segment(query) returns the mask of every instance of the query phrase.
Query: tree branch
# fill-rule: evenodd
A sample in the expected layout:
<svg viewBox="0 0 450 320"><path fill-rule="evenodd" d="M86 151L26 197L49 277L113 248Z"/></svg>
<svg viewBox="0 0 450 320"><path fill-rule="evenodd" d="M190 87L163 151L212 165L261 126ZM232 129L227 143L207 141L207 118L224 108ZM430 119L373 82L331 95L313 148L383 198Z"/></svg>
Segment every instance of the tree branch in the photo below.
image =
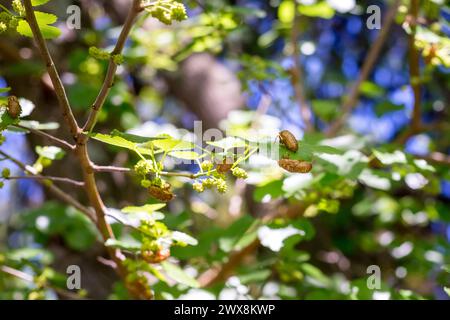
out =
<svg viewBox="0 0 450 320"><path fill-rule="evenodd" d="M342 107L342 114L335 122L331 124L326 133L327 137L333 136L340 130L356 105L359 99L361 86L363 82L367 80L376 62L386 40L389 34L390 29L393 23L401 1L400 0L396 0L386 15L384 24L379 32L378 36L374 43L371 47L364 62L357 80L352 87L349 95L345 100Z"/></svg>
<svg viewBox="0 0 450 320"><path fill-rule="evenodd" d="M112 56L115 55L121 54L136 17L142 9L140 6L140 0L133 0L133 3L122 29L114 49L111 53L111 57L109 61L107 72L103 84L99 93L97 97L92 106L92 108L87 120L87 121L83 127L83 132L91 132L93 129L97 121L98 114L105 101L110 90L113 84L115 74L117 69L117 65L114 60ZM85 136L86 142L89 136Z"/></svg>
<svg viewBox="0 0 450 320"><path fill-rule="evenodd" d="M60 177L48 176L36 175L32 175L30 176L11 176L5 179L10 180L30 179L35 180L42 180L50 182L52 181L57 182L61 182L74 185L75 186L79 187L83 187L85 182L73 180L69 178Z"/></svg>
<svg viewBox="0 0 450 320"><path fill-rule="evenodd" d="M22 129L30 131L32 133L45 138L57 144L61 147L71 151L75 150L75 146L67 142L66 141L56 137L45 132L40 130L28 127L18 124L15 125L15 126Z"/></svg>
<svg viewBox="0 0 450 320"><path fill-rule="evenodd" d="M46 187L56 196L61 200L77 209L81 212L85 214L91 221L96 222L94 218L91 210L84 206L75 199L68 194L52 184L46 183L45 180L38 180L42 185ZM0 151L0 155L10 160L14 163L25 172L34 176L36 176L36 172L32 167L25 164L20 161L12 156L1 150Z"/></svg>
<svg viewBox="0 0 450 320"><path fill-rule="evenodd" d="M26 19L29 24L38 48L44 61L55 91L59 103L62 109L64 119L69 127L70 132L75 141L80 131L77 122L72 112L64 87L60 78L57 70L49 51L44 38L39 28L32 5L31 0L24 0L24 4L26 16Z"/></svg>
<svg viewBox="0 0 450 320"><path fill-rule="evenodd" d="M0 271L4 273L19 279L27 282L34 283L34 277L20 270L15 269L5 265L1 265L3 266L0 266ZM47 285L48 288L53 290L55 291L62 296L64 296L68 298L78 300L83 298L77 294L57 287L49 285Z"/></svg>
<svg viewBox="0 0 450 320"><path fill-rule="evenodd" d="M126 173L131 171L131 169L129 168L113 166L105 166L93 165L93 170L96 172L121 172Z"/></svg>

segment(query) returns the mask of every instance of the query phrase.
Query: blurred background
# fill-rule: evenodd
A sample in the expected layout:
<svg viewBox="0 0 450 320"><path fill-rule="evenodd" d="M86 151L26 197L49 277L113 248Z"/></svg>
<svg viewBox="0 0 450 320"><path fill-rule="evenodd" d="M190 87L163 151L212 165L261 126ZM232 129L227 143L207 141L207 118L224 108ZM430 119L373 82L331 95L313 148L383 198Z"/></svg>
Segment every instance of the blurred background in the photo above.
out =
<svg viewBox="0 0 450 320"><path fill-rule="evenodd" d="M382 20L396 1L317 0L305 1L276 0L184 1L189 19L168 26L143 14L136 23L124 50L125 63L119 66L118 75L99 118L96 132L110 133L113 129L149 137L165 132L178 139L186 130L194 132L194 121L201 121L203 130L215 128L240 136L249 136L256 129L275 141L278 132L285 128L310 146L328 145L343 151L338 154L314 153L314 171L305 175L291 174L279 168L273 160L256 156L244 166L250 176L245 180L229 177L227 194L208 191L196 194L189 179L170 179L177 197L162 210L167 227L185 232L197 239L199 245L172 249L171 257L193 281L150 280L157 299L450 299L444 288L450 286L450 189L449 60L450 8L441 0L420 1L419 24L415 36L415 47L420 53L420 76L412 80L410 71L411 33L407 20L412 1L401 1L381 50L348 115L342 106L381 30L367 28L367 6L379 6ZM111 268L98 258L107 256L96 229L81 213L59 202L34 180L6 180L0 192L0 263L21 272L15 276L0 271L0 299L127 298L126 290ZM91 45L110 50L118 36L130 4L130 0L58 0L38 8L57 15L61 35L48 43L78 120L84 120L105 76L107 63L88 54ZM0 88L12 87L10 93L20 97L26 119L48 124L52 134L68 139L67 130L56 125L62 121L49 77L31 40L11 31L0 35ZM63 158L46 155L40 147L51 145L41 137L7 130L0 149L30 165L44 165L45 174L80 179L81 173L76 159L68 154ZM117 173L98 173L98 187L108 208L117 209L130 205L154 202L131 174ZM92 141L89 150L94 163L131 168L139 159L128 151ZM81 266L83 291L75 293L64 289L67 265ZM414 85L420 87L421 129L409 133L415 99ZM81 8L81 30L70 30L66 23L68 6L75 4ZM368 266L380 266L382 286L373 291L367 286ZM197 172L197 164L176 165L167 160L168 169ZM82 190L63 184L63 190L86 203ZM342 128L331 135L325 135L330 125L346 115ZM10 168L12 177L23 174L9 161L0 161L0 168ZM120 237L125 227L112 220L113 231ZM52 157L51 166L45 167L45 157ZM10 8L9 1L0 2Z"/></svg>

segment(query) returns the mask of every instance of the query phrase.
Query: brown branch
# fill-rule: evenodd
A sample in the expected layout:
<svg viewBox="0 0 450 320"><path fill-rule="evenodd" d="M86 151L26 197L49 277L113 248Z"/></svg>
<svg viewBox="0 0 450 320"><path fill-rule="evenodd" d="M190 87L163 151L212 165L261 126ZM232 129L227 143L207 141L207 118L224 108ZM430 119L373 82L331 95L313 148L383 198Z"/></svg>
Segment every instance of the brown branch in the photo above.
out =
<svg viewBox="0 0 450 320"><path fill-rule="evenodd" d="M131 169L129 168L113 166L105 166L93 165L93 170L96 172L121 172L126 173L131 171Z"/></svg>
<svg viewBox="0 0 450 320"><path fill-rule="evenodd" d="M29 23L50 75L60 103L64 110L63 115L71 130L72 135L77 143L75 151L82 168L86 194L91 205L94 209L96 217L96 225L102 236L104 242L109 239L114 237L111 227L107 222L105 218L107 212L97 187L94 172L94 167L89 157L86 143L88 138L78 126L73 115L60 79L37 23L30 0L25 0L25 5L27 20ZM110 256L117 266L116 270L133 298L142 299L148 299L152 298L152 293L144 284L134 281L127 280L128 276L128 271L122 262L124 257L120 250L112 248L106 248ZM117 68L113 58L111 58L105 80L84 128L91 131L95 124L98 112L103 104L112 85L115 72ZM133 0L129 13L112 55L120 54L123 48L134 21L136 17L141 10L140 5L140 0ZM63 198L64 193L58 195Z"/></svg>
<svg viewBox="0 0 450 320"><path fill-rule="evenodd" d="M117 65L112 57L115 55L121 54L125 45L126 41L131 30L134 22L139 13L142 9L139 0L133 0L133 3L122 29L117 41L115 47L111 53L111 57L109 61L107 72L103 84L99 93L96 99L93 103L91 111L85 124L83 127L83 132L91 132L93 129L97 121L98 114L106 99L110 90L113 85L114 77L117 69ZM85 136L86 142L89 136Z"/></svg>
<svg viewBox="0 0 450 320"><path fill-rule="evenodd" d="M71 184L78 187L83 187L85 182L73 180L69 178L60 177L48 176L37 175L33 175L31 176L11 176L6 179L11 180L29 179L36 180L44 180L49 182L53 181L56 182L60 182L64 183Z"/></svg>
<svg viewBox="0 0 450 320"><path fill-rule="evenodd" d="M61 200L77 209L81 212L85 214L89 219L95 223L95 219L94 218L91 210L84 206L75 199L68 194L52 184L46 183L45 180L39 180L40 183L47 188L56 196ZM35 176L36 174L32 167L25 164L20 161L12 156L1 150L0 151L0 155L10 160L14 163L26 173L30 174Z"/></svg>
<svg viewBox="0 0 450 320"><path fill-rule="evenodd" d="M376 40L370 49L364 62L357 80L353 85L349 95L345 100L342 107L342 114L336 121L331 124L326 133L327 137L333 136L340 130L356 105L359 99L361 86L368 78L377 60L385 42L388 37L390 29L394 21L401 1L399 0L395 0L390 9L386 15L384 24L381 29Z"/></svg>
<svg viewBox="0 0 450 320"><path fill-rule="evenodd" d="M51 80L60 106L61 106L64 119L69 127L70 132L75 141L80 131L77 122L72 112L65 90L47 46L44 38L40 30L32 5L31 0L24 0L26 19L30 27L37 45L37 46L46 65L47 71Z"/></svg>
<svg viewBox="0 0 450 320"><path fill-rule="evenodd" d="M291 34L292 57L294 64L293 68L291 70L291 83L294 89L294 93L298 104L300 109L300 114L305 126L306 131L313 131L312 116L310 106L306 99L304 85L303 72L302 67L300 61L300 52L298 44L299 33L300 23L300 18L299 14L296 9L295 17L293 23Z"/></svg>
<svg viewBox="0 0 450 320"><path fill-rule="evenodd" d="M56 137L45 132L40 130L28 127L18 124L15 125L15 126L22 129L30 131L32 133L45 138L57 144L61 147L71 151L75 150L75 146L67 142L66 141Z"/></svg>

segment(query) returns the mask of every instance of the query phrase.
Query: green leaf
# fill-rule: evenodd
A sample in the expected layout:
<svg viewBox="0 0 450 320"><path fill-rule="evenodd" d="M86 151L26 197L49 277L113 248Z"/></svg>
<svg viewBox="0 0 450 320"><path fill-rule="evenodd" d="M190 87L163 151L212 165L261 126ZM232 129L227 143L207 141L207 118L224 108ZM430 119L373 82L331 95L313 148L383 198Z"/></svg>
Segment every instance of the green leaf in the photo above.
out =
<svg viewBox="0 0 450 320"><path fill-rule="evenodd" d="M308 263L303 263L300 267L300 268L304 273L320 283L325 286L330 284L330 281L328 277L319 269L313 265Z"/></svg>
<svg viewBox="0 0 450 320"><path fill-rule="evenodd" d="M378 117L379 117L387 113L396 111L400 111L404 109L404 106L395 104L388 101L383 101L385 102L378 103L375 107L375 112Z"/></svg>
<svg viewBox="0 0 450 320"><path fill-rule="evenodd" d="M139 242L131 240L124 240L112 239L110 238L105 242L105 246L108 247L124 250L136 252L141 250L141 245Z"/></svg>
<svg viewBox="0 0 450 320"><path fill-rule="evenodd" d="M128 141L132 142L136 144L144 144L154 140L163 139L160 137L146 137L133 134L120 132L119 130L114 129L111 133L110 135L114 137L120 137Z"/></svg>
<svg viewBox="0 0 450 320"><path fill-rule="evenodd" d="M270 201L270 200L282 197L283 194L282 189L283 181L278 179L277 179L263 185L259 186L258 185L253 193L253 197L255 201L260 202L266 197L266 199Z"/></svg>
<svg viewBox="0 0 450 320"><path fill-rule="evenodd" d="M50 25L57 21L57 16L52 14L36 11L35 14L37 22L42 34L45 39L51 39L56 38L60 36L61 32L58 28ZM16 30L22 35L33 38L33 34L28 22L24 20L20 20Z"/></svg>
<svg viewBox="0 0 450 320"><path fill-rule="evenodd" d="M63 158L65 154L64 150L58 147L54 146L46 146L42 147L40 146L36 146L36 152L39 156L52 160L59 160Z"/></svg>
<svg viewBox="0 0 450 320"><path fill-rule="evenodd" d="M328 121L329 121L335 118L338 112L339 104L337 101L331 100L314 100L311 102L313 111L317 114L317 116L323 120Z"/></svg>
<svg viewBox="0 0 450 320"><path fill-rule="evenodd" d="M184 246L185 245L191 245L196 246L198 243L198 241L194 238L184 233L177 231L173 231L172 234L172 240L173 240L177 243L179 243Z"/></svg>
<svg viewBox="0 0 450 320"><path fill-rule="evenodd" d="M283 23L290 23L294 20L295 14L295 5L294 1L290 0L286 0L282 2L281 2L278 9L278 16L279 20Z"/></svg>
<svg viewBox="0 0 450 320"><path fill-rule="evenodd" d="M9 251L6 255L8 259L19 261L39 261L44 264L48 264L52 262L53 260L53 256L50 252L43 249L33 248L22 248L18 249Z"/></svg>
<svg viewBox="0 0 450 320"><path fill-rule="evenodd" d="M298 10L302 14L306 16L312 17L316 17L326 19L331 19L334 15L334 10L327 2L323 1L318 3L310 5L300 5Z"/></svg>
<svg viewBox="0 0 450 320"><path fill-rule="evenodd" d="M47 3L51 0L33 0L31 1L32 5L33 6L39 6Z"/></svg>
<svg viewBox="0 0 450 320"><path fill-rule="evenodd" d="M0 131L1 131L5 130L8 126L17 124L18 122L19 124L19 119L15 119L10 116L8 112L7 112L3 109L4 110L0 110L1 115L0 120Z"/></svg>
<svg viewBox="0 0 450 320"><path fill-rule="evenodd" d="M366 81L362 83L360 87L361 94L362 94L370 98L376 98L385 95L385 90L381 87L372 82L368 81Z"/></svg>
<svg viewBox="0 0 450 320"><path fill-rule="evenodd" d="M10 87L3 87L5 88L0 88L0 94L9 92L11 89Z"/></svg>
<svg viewBox="0 0 450 320"><path fill-rule="evenodd" d="M220 249L226 252L232 251L236 245L245 233L250 229L251 229L253 224L255 220L254 218L248 215L244 215L244 216L235 222L230 226L226 230L219 240L219 245Z"/></svg>
<svg viewBox="0 0 450 320"><path fill-rule="evenodd" d="M161 263L163 269L166 273L168 277L181 284L194 288L199 288L200 286L198 282L197 281L178 266L172 263L165 261Z"/></svg>
<svg viewBox="0 0 450 320"><path fill-rule="evenodd" d="M165 204L162 203L158 204L148 204L141 206L129 206L122 209L121 211L125 213L136 213L143 212L150 213L150 214L165 207L167 205Z"/></svg>
<svg viewBox="0 0 450 320"><path fill-rule="evenodd" d="M156 148L160 149L165 152L169 152L175 150L189 150L195 148L194 144L190 142L176 139L169 137L170 138L165 138L154 141L153 144Z"/></svg>
<svg viewBox="0 0 450 320"><path fill-rule="evenodd" d="M89 136L98 141L114 146L124 148L131 150L137 150L144 155L149 155L153 153L150 148L140 146L138 143L128 140L129 136L124 134L120 134L120 135L113 131L111 135L98 133L90 133ZM151 144L151 140L146 142ZM127 136L127 138L124 137ZM138 136L133 136L136 137ZM147 138L150 139L152 138Z"/></svg>

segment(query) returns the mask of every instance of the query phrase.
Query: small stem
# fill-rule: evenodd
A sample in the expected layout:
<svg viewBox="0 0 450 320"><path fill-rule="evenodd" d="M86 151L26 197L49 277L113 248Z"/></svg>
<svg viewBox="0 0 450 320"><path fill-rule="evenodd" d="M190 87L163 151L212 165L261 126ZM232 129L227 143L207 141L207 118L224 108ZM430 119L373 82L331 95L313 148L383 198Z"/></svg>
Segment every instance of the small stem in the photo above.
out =
<svg viewBox="0 0 450 320"><path fill-rule="evenodd" d="M61 139L47 133L40 130L28 127L18 124L15 125L15 126L22 129L27 130L33 133L34 134L38 135L54 142L60 146L71 151L75 150L75 146Z"/></svg>
<svg viewBox="0 0 450 320"><path fill-rule="evenodd" d="M66 192L63 191L57 187L52 184L45 183L44 181L38 180L41 184L49 189L53 194L59 198L64 202L72 206L77 209L81 212L85 214L89 219L95 223L95 219L91 210L80 203ZM33 175L36 175L34 168L23 163L19 160L1 150L0 151L0 155L8 159L14 163L26 173Z"/></svg>
<svg viewBox="0 0 450 320"><path fill-rule="evenodd" d="M112 51L108 66L107 73L102 86L98 95L92 106L91 112L89 114L88 119L83 127L83 132L92 132L93 128L94 128L97 121L98 114L104 103L113 84L115 74L117 70L117 65L112 57L112 56L120 54L122 52L134 22L139 13L142 9L140 5L140 0L133 0L132 8L130 9L127 17L114 49ZM87 141L88 137L87 135L83 137Z"/></svg>
<svg viewBox="0 0 450 320"><path fill-rule="evenodd" d="M69 178L59 177L49 176L34 175L30 176L11 176L5 179L10 180L20 180L22 179L41 180L48 181L60 182L64 183L71 184L78 187L84 187L84 182L80 181L73 180Z"/></svg>
<svg viewBox="0 0 450 320"><path fill-rule="evenodd" d="M34 277L24 272L10 267L5 265L1 266L0 267L0 271L4 273L19 279L27 282L34 283ZM50 285L46 286L50 289L54 290L59 294L68 298L75 299L77 300L81 298L78 294L56 287Z"/></svg>
<svg viewBox="0 0 450 320"><path fill-rule="evenodd" d="M121 167L113 166L103 166L93 165L93 170L97 172L122 172L124 173L132 171L130 168Z"/></svg>
<svg viewBox="0 0 450 320"><path fill-rule="evenodd" d="M14 15L13 14L9 9L4 6L5 5L0 4L0 8L1 8L5 11L9 13L10 15Z"/></svg>

